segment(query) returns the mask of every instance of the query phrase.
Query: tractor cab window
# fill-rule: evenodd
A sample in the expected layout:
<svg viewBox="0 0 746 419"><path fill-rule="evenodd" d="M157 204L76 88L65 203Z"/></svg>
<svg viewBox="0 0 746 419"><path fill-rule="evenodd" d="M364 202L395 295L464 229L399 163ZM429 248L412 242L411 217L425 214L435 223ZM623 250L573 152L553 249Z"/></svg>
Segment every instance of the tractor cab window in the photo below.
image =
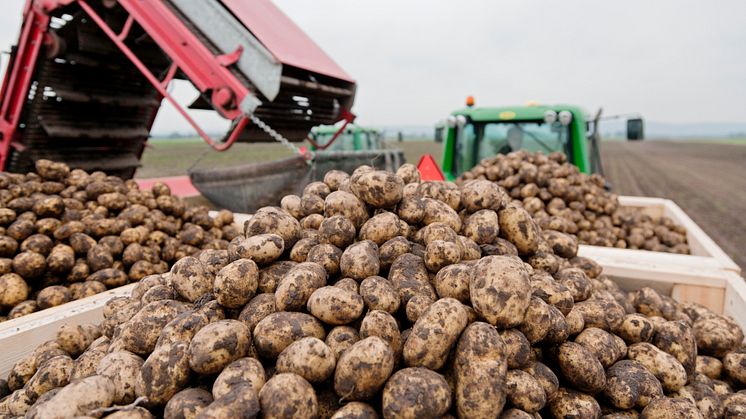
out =
<svg viewBox="0 0 746 419"><path fill-rule="evenodd" d="M344 132L339 135L339 137L327 148L323 151L354 151L354 145L353 134L350 132ZM322 134L316 134L314 137L315 142L322 146L328 143L334 137L334 133L326 133Z"/></svg>
<svg viewBox="0 0 746 419"><path fill-rule="evenodd" d="M569 148L569 127L559 123L549 124L542 121L518 121L504 122L469 122L464 126L462 134L457 142L458 150L458 166L456 170L460 173L471 168L482 159L523 149L533 152L541 151L547 154L558 150L571 156Z"/></svg>

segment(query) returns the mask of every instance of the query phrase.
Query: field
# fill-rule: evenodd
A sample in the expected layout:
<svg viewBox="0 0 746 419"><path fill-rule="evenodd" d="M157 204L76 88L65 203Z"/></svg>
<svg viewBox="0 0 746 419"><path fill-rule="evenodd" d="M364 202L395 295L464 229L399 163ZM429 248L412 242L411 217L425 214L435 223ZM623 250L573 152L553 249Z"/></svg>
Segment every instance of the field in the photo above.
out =
<svg viewBox="0 0 746 419"><path fill-rule="evenodd" d="M605 172L615 192L626 195L654 196L672 199L727 253L742 267L746 269L746 218L742 212L746 207L746 148L742 145L696 142L645 141L641 142L611 142L602 144L602 155Z"/></svg>
<svg viewBox="0 0 746 419"><path fill-rule="evenodd" d="M151 140L142 158L142 167L138 170L136 177L143 178L184 175L190 167L214 167L227 166L273 160L288 157L293 153L278 143L255 143L251 144L243 143L236 144L226 152L214 152L203 141L196 139L176 139L174 140ZM427 153L433 154L438 161L442 153L441 144L437 144L431 141L405 141L388 143L388 148L400 148L404 150L407 162L417 164L421 155Z"/></svg>

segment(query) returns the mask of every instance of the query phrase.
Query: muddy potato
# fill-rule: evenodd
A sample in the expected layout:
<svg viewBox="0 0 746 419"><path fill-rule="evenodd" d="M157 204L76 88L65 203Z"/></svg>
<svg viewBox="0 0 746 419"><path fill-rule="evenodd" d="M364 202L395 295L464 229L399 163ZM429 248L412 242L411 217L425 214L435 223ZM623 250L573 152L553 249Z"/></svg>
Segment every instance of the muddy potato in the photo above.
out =
<svg viewBox="0 0 746 419"><path fill-rule="evenodd" d="M258 269L255 262L250 259L240 259L227 265L216 274L213 287L213 292L218 302L223 306L229 308L240 308L250 301L254 295L258 286Z"/></svg>
<svg viewBox="0 0 746 419"><path fill-rule="evenodd" d="M259 399L261 407L262 417L268 419L277 419L290 417L316 417L318 412L318 403L314 389L309 383L297 374L287 373L282 373L274 376L263 386L259 394Z"/></svg>
<svg viewBox="0 0 746 419"><path fill-rule="evenodd" d="M369 217L365 204L356 196L351 193L339 190L329 194L325 199L324 212L324 217L329 218L336 215L340 215L348 219L356 229L361 227Z"/></svg>
<svg viewBox="0 0 746 419"><path fill-rule="evenodd" d="M636 343L628 347L627 355L628 359L637 361L653 374L661 383L664 389L669 392L681 389L687 383L687 375L684 368L675 357L648 343Z"/></svg>
<svg viewBox="0 0 746 419"><path fill-rule="evenodd" d="M360 240L370 240L380 246L389 240L395 237L405 235L408 229L408 225L392 212L383 212L374 216L364 223L360 229L359 234Z"/></svg>
<svg viewBox="0 0 746 419"><path fill-rule="evenodd" d="M50 196L37 200L33 203L32 211L40 217L38 218L48 218L50 217L57 218L61 217L65 209L65 205L63 199L58 196Z"/></svg>
<svg viewBox="0 0 746 419"><path fill-rule="evenodd" d="M256 211L252 218L246 222L245 227L246 238L259 234L268 233L279 235L283 240L285 248L291 248L300 237L301 229L299 222L287 212L275 207L263 207Z"/></svg>
<svg viewBox="0 0 746 419"><path fill-rule="evenodd" d="M74 365L74 361L68 355L60 355L52 357L41 363L35 373L29 380L25 387L26 393L33 400L37 399L46 392L58 387L62 387L68 384Z"/></svg>
<svg viewBox="0 0 746 419"><path fill-rule="evenodd" d="M402 179L393 173L385 171L371 171L351 176L350 181L350 188L353 193L364 202L376 208L391 208L399 202L403 195L403 191L404 183Z"/></svg>
<svg viewBox="0 0 746 419"><path fill-rule="evenodd" d="M573 299L576 303L587 300L590 296L592 291L592 285L590 281L583 271L577 268L566 268L558 270L554 275L555 280L562 284L571 292Z"/></svg>
<svg viewBox="0 0 746 419"><path fill-rule="evenodd" d="M230 262L228 251L224 250L206 249L195 255L205 266L211 274L215 275Z"/></svg>
<svg viewBox="0 0 746 419"><path fill-rule="evenodd" d="M620 326L615 331L616 334L624 339L629 344L644 342L649 342L653 337L655 330L653 323L645 316L638 314L627 314L624 318Z"/></svg>
<svg viewBox="0 0 746 419"><path fill-rule="evenodd" d="M221 320L207 325L197 332L189 345L188 351L189 365L192 370L200 374L214 374L222 371L225 366L247 354L251 343L251 337L247 326L242 322L235 320Z"/></svg>
<svg viewBox="0 0 746 419"><path fill-rule="evenodd" d="M257 392L249 384L240 384L233 387L230 392L220 398L216 398L213 402L203 408L197 417L204 419L239 418L253 418L257 416L260 410L260 406Z"/></svg>
<svg viewBox="0 0 746 419"><path fill-rule="evenodd" d="M339 359L342 353L355 343L361 339L357 330L358 329L348 326L337 326L330 330L325 340L326 345L333 351L336 359Z"/></svg>
<svg viewBox="0 0 746 419"><path fill-rule="evenodd" d="M405 343L403 349L403 359L408 366L421 366L436 370L443 366L450 350L467 324L467 314L462 304L457 300L450 298L445 298L435 302L421 315L414 325L411 333Z"/></svg>
<svg viewBox="0 0 746 419"><path fill-rule="evenodd" d="M253 342L257 351L262 357L269 358L275 358L288 346L293 342L304 337L315 337L322 340L325 336L325 331L321 323L314 317L305 313L280 311L270 314L261 320L255 327L253 337Z"/></svg>
<svg viewBox="0 0 746 419"><path fill-rule="evenodd" d="M371 336L376 336L386 341L394 352L396 361L399 359L402 351L403 343L398 324L393 316L386 312L379 310L374 310L367 313L360 326L360 338L364 339Z"/></svg>
<svg viewBox="0 0 746 419"><path fill-rule="evenodd" d="M34 312L38 311L39 308L37 302L34 300L27 300L19 303L9 311L7 316L9 320L33 313Z"/></svg>
<svg viewBox="0 0 746 419"><path fill-rule="evenodd" d="M187 306L183 303L172 300L160 300L149 303L143 307L119 328L119 332L118 339L121 340L123 348L138 355L144 356L153 351L160 334L165 326L172 320L187 309Z"/></svg>
<svg viewBox="0 0 746 419"><path fill-rule="evenodd" d="M369 240L365 240L350 245L343 253L340 259L340 270L343 277L349 277L360 281L370 276L374 276L378 274L380 269L380 264L378 252L378 246L373 242Z"/></svg>
<svg viewBox="0 0 746 419"><path fill-rule="evenodd" d="M118 269L112 268L106 268L93 273L86 278L86 281L93 281L102 283L108 287L111 288L117 287L125 285L128 281L128 275L122 271ZM140 263L145 261L139 261Z"/></svg>
<svg viewBox="0 0 746 419"><path fill-rule="evenodd" d="M443 376L426 368L404 368L393 374L384 387L382 399L382 412L384 418L404 418L441 417L450 410L451 400L451 394L449 386Z"/></svg>
<svg viewBox="0 0 746 419"><path fill-rule="evenodd" d="M530 343L524 335L518 329L507 329L499 332L501 338L504 343L504 350L506 355L508 368L513 369L522 368L530 364L531 358L531 348Z"/></svg>
<svg viewBox="0 0 746 419"><path fill-rule="evenodd" d="M697 354L696 342L692 330L689 325L682 321L667 321L655 326L655 334L652 341L654 345L663 351L672 355L679 361L686 371L688 375L692 375L695 370Z"/></svg>
<svg viewBox="0 0 746 419"><path fill-rule="evenodd" d="M295 262L299 263L303 262L307 260L308 254L312 248L319 244L319 239L315 237L303 237L295 244L291 250L289 255L291 260Z"/></svg>
<svg viewBox="0 0 746 419"><path fill-rule="evenodd" d="M270 314L276 312L274 294L270 293L263 293L257 295L247 303L239 314L238 319L246 324L252 334L257 324L264 318Z"/></svg>
<svg viewBox="0 0 746 419"><path fill-rule="evenodd" d="M0 258L0 275L4 275L12 272L12 259L6 258Z"/></svg>
<svg viewBox="0 0 746 419"><path fill-rule="evenodd" d="M496 212L492 210L484 209L473 213L465 219L461 233L478 244L492 244L498 236L499 230L498 217Z"/></svg>
<svg viewBox="0 0 746 419"><path fill-rule="evenodd" d="M399 236L391 239L382 244L379 248L380 270L383 271L388 271L388 270L395 259L403 254L411 252L412 247L409 241L404 237Z"/></svg>
<svg viewBox="0 0 746 419"><path fill-rule="evenodd" d="M43 289L38 293L36 301L40 309L44 309L57 306L71 301L71 295L69 289L63 286L51 286Z"/></svg>
<svg viewBox="0 0 746 419"><path fill-rule="evenodd" d="M455 353L454 365L455 385L454 393L457 411L460 417L491 417L502 410L506 399L504 388L507 369L507 362L504 342L494 327L484 322L474 322L465 329L459 338Z"/></svg>
<svg viewBox="0 0 746 419"><path fill-rule="evenodd" d="M325 286L314 291L310 296L307 303L307 308L310 313L320 320L330 325L341 325L348 324L358 319L362 314L365 306L363 298L359 294L333 286Z"/></svg>
<svg viewBox="0 0 746 419"><path fill-rule="evenodd" d="M417 295L423 295L433 301L438 298L430 282L428 273L422 258L411 253L407 253L397 258L392 265L389 272L389 279L399 294L400 302L405 306L411 298Z"/></svg>
<svg viewBox="0 0 746 419"><path fill-rule="evenodd" d="M351 278L343 278L332 285L335 287L340 288L355 294L359 294L359 286L358 282Z"/></svg>
<svg viewBox="0 0 746 419"><path fill-rule="evenodd" d="M165 419L181 419L194 418L207 406L213 402L213 398L209 391L201 388L187 388L176 393L166 404L163 414Z"/></svg>
<svg viewBox="0 0 746 419"><path fill-rule="evenodd" d="M259 271L258 292L267 293L274 293L279 283L287 272L288 273L298 263L291 261L279 261Z"/></svg>
<svg viewBox="0 0 746 419"><path fill-rule="evenodd" d="M424 207L425 209L422 221L423 224L428 225L438 222L446 224L449 227L456 232L461 231L463 223L457 212L445 203L436 199L428 198L423 198Z"/></svg>
<svg viewBox="0 0 746 419"><path fill-rule="evenodd" d="M138 356L126 351L111 352L103 358L96 368L96 374L106 377L112 380L115 389L114 402L118 404L128 404L133 402L136 396L135 391L135 384L144 360Z"/></svg>
<svg viewBox="0 0 746 419"><path fill-rule="evenodd" d="M43 179L51 181L64 181L70 175L70 168L65 163L55 162L45 159L39 159L35 161L35 167L36 171Z"/></svg>
<svg viewBox="0 0 746 419"><path fill-rule="evenodd" d="M394 353L390 346L382 339L374 335L357 342L341 354L336 367L334 377L334 388L337 395L344 400L364 400L370 398L381 390L394 369Z"/></svg>
<svg viewBox="0 0 746 419"><path fill-rule="evenodd" d="M746 384L746 353L738 352L733 352L726 355L722 358L722 362L723 368L729 378L742 387Z"/></svg>
<svg viewBox="0 0 746 419"><path fill-rule="evenodd" d="M552 415L557 418L600 418L602 414L601 409L597 401L590 395L565 388L560 388L554 398L549 400L549 409Z"/></svg>
<svg viewBox="0 0 746 419"><path fill-rule="evenodd" d="M506 384L506 392L508 401L514 406L528 413L536 413L544 407L547 398L539 381L530 374L521 370L511 370L507 372L505 386Z"/></svg>
<svg viewBox="0 0 746 419"><path fill-rule="evenodd" d="M340 215L334 215L324 219L319 226L319 230L323 242L331 244L341 249L344 249L354 241L356 233L355 225L347 217Z"/></svg>
<svg viewBox="0 0 746 419"><path fill-rule="evenodd" d="M156 342L156 346L178 342L183 342L188 344L193 338L197 331L207 325L210 321L207 314L199 311L189 310L181 313L165 325L160 333ZM155 286L150 290L155 290L162 286Z"/></svg>
<svg viewBox="0 0 746 419"><path fill-rule="evenodd" d="M540 232L538 227L527 211L522 208L514 206L508 206L498 212L498 216L500 231L500 235L514 245L520 254L525 255L532 254L538 250L539 242L541 237Z"/></svg>
<svg viewBox="0 0 746 419"><path fill-rule="evenodd" d="M340 170L329 170L324 176L323 182L327 185L332 192L338 190L340 186L344 181L349 179L350 175Z"/></svg>
<svg viewBox="0 0 746 419"><path fill-rule="evenodd" d="M181 259L172 266L171 271L171 278L173 287L181 297L190 302L194 302L204 295L213 292L214 284L214 279L205 265L196 258L190 256Z"/></svg>
<svg viewBox="0 0 746 419"><path fill-rule="evenodd" d="M663 396L663 390L660 383L651 372L648 371L643 365L636 361L630 360L623 360L616 363L609 368L607 372L607 387L603 393L606 399L616 408L621 409L644 408L651 400Z"/></svg>
<svg viewBox="0 0 746 419"><path fill-rule="evenodd" d="M321 224L325 219L322 214L311 214L307 216L300 219L300 224L303 229L307 229L318 230Z"/></svg>
<svg viewBox="0 0 746 419"><path fill-rule="evenodd" d="M296 195L286 195L281 199L280 203L280 207L292 216L297 219L301 219L303 216L303 212L301 208L301 198Z"/></svg>
<svg viewBox="0 0 746 419"><path fill-rule="evenodd" d="M516 326L522 323L530 301L531 291L529 280L529 272L519 258L503 256L489 256L479 260L474 266L469 286L472 305L479 315L498 328L508 328Z"/></svg>
<svg viewBox="0 0 746 419"><path fill-rule="evenodd" d="M86 234L84 233L73 233L69 238L69 242L76 254L81 255L86 255L91 248L97 244L95 240Z"/></svg>
<svg viewBox="0 0 746 419"><path fill-rule="evenodd" d="M720 379L723 371L723 365L721 361L717 358L704 355L697 355L696 362L695 371L705 375L713 380Z"/></svg>
<svg viewBox="0 0 746 419"><path fill-rule="evenodd" d="M543 390L547 401L552 398L559 388L559 380L552 370L544 364L540 362L535 362L522 369L531 375L539 384Z"/></svg>
<svg viewBox="0 0 746 419"><path fill-rule="evenodd" d="M60 419L85 415L92 410L111 406L113 402L114 392L114 386L112 382L109 378L97 375L93 375L74 382L60 389L56 393L53 397L36 407L35 417L40 418Z"/></svg>
<svg viewBox="0 0 746 419"><path fill-rule="evenodd" d="M626 345L622 339L601 329L593 327L589 327L582 331L575 339L575 343L581 344L593 354L605 368L608 368L625 355L627 351Z"/></svg>
<svg viewBox="0 0 746 419"><path fill-rule="evenodd" d="M278 355L276 365L276 373L295 373L311 383L319 383L327 380L333 374L336 364L336 359L332 350L320 339L313 337L306 337L292 343Z"/></svg>
<svg viewBox="0 0 746 419"><path fill-rule="evenodd" d="M680 398L673 398L661 397L650 402L642 411L640 415L640 419L650 419L654 418L667 419L690 418L701 418L701 414L694 403L688 399Z"/></svg>
<svg viewBox="0 0 746 419"><path fill-rule="evenodd" d="M93 325L80 325L64 324L58 328L56 336L56 341L60 348L62 349L73 357L77 357L87 349L92 342L100 336L100 332L99 328Z"/></svg>
<svg viewBox="0 0 746 419"><path fill-rule="evenodd" d="M187 343L177 342L172 344L166 344L156 347L143 364L137 377L135 389L137 397L146 396L149 404L160 406L165 405L177 392L186 387L190 374L189 361L190 357L186 356L188 349Z"/></svg>
<svg viewBox="0 0 746 419"><path fill-rule="evenodd" d="M258 393L266 382L266 374L263 366L257 359L248 357L238 359L227 365L214 381L212 388L212 397L217 399L227 394L234 386L242 384L248 384Z"/></svg>
<svg viewBox="0 0 746 419"><path fill-rule="evenodd" d="M593 394L602 391L606 385L606 379L603 366L593 354L593 353L584 346L573 342L565 342L557 348L557 358L560 369L563 375L572 386L579 390Z"/></svg>
<svg viewBox="0 0 746 419"><path fill-rule="evenodd" d="M425 216L425 202L419 197L412 197L404 196L396 208L396 212L399 218L405 222L411 224L419 224Z"/></svg>
<svg viewBox="0 0 746 419"><path fill-rule="evenodd" d="M29 251L38 253L44 255L48 255L52 249L54 245L54 243L51 238L43 234L34 234L23 240L20 246L20 251L22 252Z"/></svg>
<svg viewBox="0 0 746 419"><path fill-rule="evenodd" d="M476 180L463 185L461 193L461 203L466 210L473 213L482 209L498 210L508 204L509 199L504 190L491 181L483 180Z"/></svg>
<svg viewBox="0 0 746 419"><path fill-rule="evenodd" d="M299 311L305 308L309 298L314 291L326 285L327 277L326 271L321 265L310 262L305 262L292 267L282 278L275 292L275 304L278 311Z"/></svg>
<svg viewBox="0 0 746 419"><path fill-rule="evenodd" d="M446 266L451 265L460 261L461 252L458 246L455 242L448 242L440 240L435 240L426 245L424 260L426 268L432 272L437 272Z"/></svg>
<svg viewBox="0 0 746 419"><path fill-rule="evenodd" d="M300 205L301 214L304 216L315 214L323 214L324 208L324 202L323 197L315 194L306 194L305 192L301 198Z"/></svg>
<svg viewBox="0 0 746 419"><path fill-rule="evenodd" d="M94 272L102 269L111 268L114 262L114 258L109 248L102 244L96 244L88 250L86 257L86 261L92 272Z"/></svg>
<svg viewBox="0 0 746 419"><path fill-rule="evenodd" d="M532 295L541 299L557 308L565 315L569 313L574 305L574 300L572 294L569 289L559 282L555 281L551 276L544 273L535 273L531 278Z"/></svg>
<svg viewBox="0 0 746 419"><path fill-rule="evenodd" d="M28 298L30 290L28 285L20 275L13 273L6 273L0 277L0 307L7 308L11 308L22 302Z"/></svg>
<svg viewBox="0 0 746 419"><path fill-rule="evenodd" d="M379 414L368 404L361 402L350 402L338 409L331 417L331 419L377 419Z"/></svg>
<svg viewBox="0 0 746 419"><path fill-rule="evenodd" d="M414 324L425 311L432 305L434 301L430 297L425 295L420 294L418 295L414 295L407 303L405 309L405 313L407 318L411 324Z"/></svg>
<svg viewBox="0 0 746 419"><path fill-rule="evenodd" d="M311 248L307 254L306 261L316 263L324 267L324 268L330 276L336 275L339 271L342 252L339 248L331 244L322 243Z"/></svg>
<svg viewBox="0 0 746 419"><path fill-rule="evenodd" d="M414 183L420 183L420 175L419 171L415 165L409 163L405 163L397 169L396 174L405 184Z"/></svg>
<svg viewBox="0 0 746 419"><path fill-rule="evenodd" d="M16 252L18 248L18 244L17 240L11 237L4 235L0 235L0 257L9 258L15 256Z"/></svg>
<svg viewBox="0 0 746 419"><path fill-rule="evenodd" d="M446 266L439 270L435 276L434 281L434 286L439 298L453 298L458 300L463 303L468 303L470 300L469 283L472 276L472 267L462 263L458 263L452 265Z"/></svg>
<svg viewBox="0 0 746 419"><path fill-rule="evenodd" d="M34 233L34 223L26 219L19 218L12 223L7 228L5 232L8 237L16 241L23 241Z"/></svg>
<svg viewBox="0 0 746 419"><path fill-rule="evenodd" d="M698 349L704 354L716 356L721 356L737 348L740 343L744 341L744 334L741 328L732 318L722 315L711 313L705 315L699 316L694 322L692 327Z"/></svg>
<svg viewBox="0 0 746 419"><path fill-rule="evenodd" d="M21 252L14 257L12 264L14 272L26 279L30 279L37 278L43 275L46 270L46 260L44 256L35 252L28 251L26 252Z"/></svg>

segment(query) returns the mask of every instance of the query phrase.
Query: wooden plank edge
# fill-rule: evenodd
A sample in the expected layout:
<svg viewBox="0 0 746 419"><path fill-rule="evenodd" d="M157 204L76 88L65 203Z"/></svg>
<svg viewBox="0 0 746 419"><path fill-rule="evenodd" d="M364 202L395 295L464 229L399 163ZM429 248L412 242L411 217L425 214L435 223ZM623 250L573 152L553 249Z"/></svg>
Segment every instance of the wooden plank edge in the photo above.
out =
<svg viewBox="0 0 746 419"><path fill-rule="evenodd" d="M612 258L621 261L628 261L631 263L637 263L641 261L653 261L659 264L666 264L674 266L713 269L721 269L722 265L719 261L712 257L705 256L687 255L663 252L656 252L644 250L585 245L579 245L578 255L591 258L601 257Z"/></svg>

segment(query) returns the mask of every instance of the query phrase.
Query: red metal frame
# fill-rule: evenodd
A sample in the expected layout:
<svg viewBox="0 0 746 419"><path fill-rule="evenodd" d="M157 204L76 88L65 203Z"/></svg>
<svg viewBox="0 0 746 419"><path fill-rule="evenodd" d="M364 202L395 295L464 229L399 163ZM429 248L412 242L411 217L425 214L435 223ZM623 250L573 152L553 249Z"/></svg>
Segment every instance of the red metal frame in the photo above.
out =
<svg viewBox="0 0 746 419"><path fill-rule="evenodd" d="M322 145L319 144L314 141L311 136L307 136L306 140L311 144L318 150L324 150L331 146L342 133L349 123L354 122L356 115L353 114L345 109L343 109L341 115L344 120L343 124L334 135L326 144Z"/></svg>

